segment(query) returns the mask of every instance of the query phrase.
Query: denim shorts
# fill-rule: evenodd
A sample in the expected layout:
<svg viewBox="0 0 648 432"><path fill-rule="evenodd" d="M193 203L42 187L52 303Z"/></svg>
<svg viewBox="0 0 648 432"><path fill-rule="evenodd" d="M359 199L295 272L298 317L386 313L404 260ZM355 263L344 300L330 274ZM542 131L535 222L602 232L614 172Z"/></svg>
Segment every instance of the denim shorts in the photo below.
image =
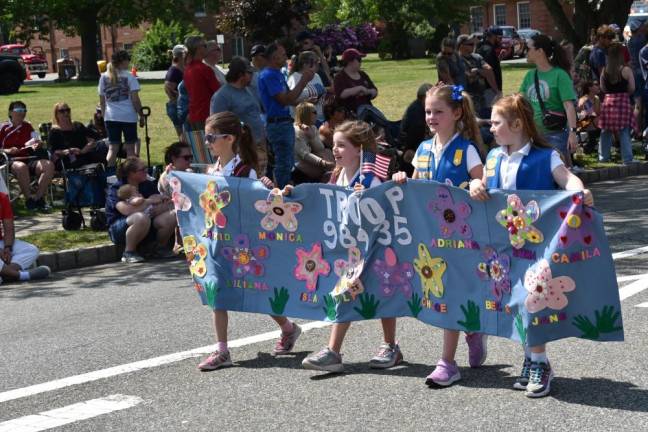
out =
<svg viewBox="0 0 648 432"><path fill-rule="evenodd" d="M122 122L116 121L105 121L105 123L109 144L114 145L120 144L122 141L121 139L123 134L125 144L132 144L136 143L138 139L137 132L137 123Z"/></svg>
<svg viewBox="0 0 648 432"><path fill-rule="evenodd" d="M555 149L558 150L566 159L569 156L568 145L569 132L565 129L566 130L550 131L544 135L545 140Z"/></svg>
<svg viewBox="0 0 648 432"><path fill-rule="evenodd" d="M127 220L126 216L122 218L117 220L110 225L108 231L109 236L113 243L118 245L122 245L126 244L126 232L128 228ZM151 222L151 227L147 235L140 243L147 242L155 239L156 235L156 230Z"/></svg>

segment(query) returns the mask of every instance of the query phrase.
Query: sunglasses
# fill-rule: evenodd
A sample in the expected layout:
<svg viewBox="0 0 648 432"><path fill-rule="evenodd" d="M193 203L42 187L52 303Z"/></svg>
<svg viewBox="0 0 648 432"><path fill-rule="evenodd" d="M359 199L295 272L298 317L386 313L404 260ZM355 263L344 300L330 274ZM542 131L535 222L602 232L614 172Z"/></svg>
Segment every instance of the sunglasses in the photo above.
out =
<svg viewBox="0 0 648 432"><path fill-rule="evenodd" d="M209 144L210 144L214 143L217 139L222 138L229 136L231 135L229 134L213 134L207 133L209 134L205 134L205 142Z"/></svg>
<svg viewBox="0 0 648 432"><path fill-rule="evenodd" d="M57 112L62 113L70 113L71 111L71 109L69 108L60 108L62 109L58 109Z"/></svg>
<svg viewBox="0 0 648 432"><path fill-rule="evenodd" d="M27 109L26 108L22 108L18 107L20 108L13 108L12 111L16 113L26 113L27 111Z"/></svg>

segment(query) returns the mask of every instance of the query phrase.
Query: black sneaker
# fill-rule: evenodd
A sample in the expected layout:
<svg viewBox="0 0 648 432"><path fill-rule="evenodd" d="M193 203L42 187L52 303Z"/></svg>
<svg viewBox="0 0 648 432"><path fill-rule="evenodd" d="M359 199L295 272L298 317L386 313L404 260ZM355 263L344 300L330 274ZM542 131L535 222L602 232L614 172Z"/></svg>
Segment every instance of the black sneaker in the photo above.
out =
<svg viewBox="0 0 648 432"><path fill-rule="evenodd" d="M41 211L46 212L52 211L51 210L51 208L47 203L44 198L42 198L36 201L37 208Z"/></svg>
<svg viewBox="0 0 648 432"><path fill-rule="evenodd" d="M38 209L39 208L38 201L31 198L28 198L25 203L26 209L32 211L34 211Z"/></svg>

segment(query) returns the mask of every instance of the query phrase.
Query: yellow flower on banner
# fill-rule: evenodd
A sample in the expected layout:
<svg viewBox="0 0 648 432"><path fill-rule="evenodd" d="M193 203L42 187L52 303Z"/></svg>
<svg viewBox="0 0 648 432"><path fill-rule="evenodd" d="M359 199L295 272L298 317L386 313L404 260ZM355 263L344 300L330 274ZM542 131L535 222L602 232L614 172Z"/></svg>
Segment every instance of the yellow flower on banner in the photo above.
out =
<svg viewBox="0 0 648 432"><path fill-rule="evenodd" d="M225 216L221 210L231 202L231 196L229 191L218 192L218 187L215 181L208 181L206 190L199 195L200 205L204 210L205 214L205 225L208 230L215 226L219 228L223 228L226 226L227 220Z"/></svg>
<svg viewBox="0 0 648 432"><path fill-rule="evenodd" d="M183 239L183 244L186 257L190 267L191 274L202 278L207 272L205 259L207 256L207 247L203 244L197 242L194 236L185 236Z"/></svg>
<svg viewBox="0 0 648 432"><path fill-rule="evenodd" d="M413 260L414 267L420 277L424 296L424 298L429 300L430 294L440 299L444 293L444 289L442 277L447 267L446 262L441 258L432 258L428 249L425 244L420 243L418 247L418 257Z"/></svg>

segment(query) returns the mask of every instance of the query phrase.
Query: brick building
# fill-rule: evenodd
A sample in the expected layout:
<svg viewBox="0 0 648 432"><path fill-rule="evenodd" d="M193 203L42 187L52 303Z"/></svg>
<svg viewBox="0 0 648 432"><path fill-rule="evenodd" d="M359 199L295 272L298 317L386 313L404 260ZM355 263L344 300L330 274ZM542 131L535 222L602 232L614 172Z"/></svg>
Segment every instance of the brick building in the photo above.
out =
<svg viewBox="0 0 648 432"><path fill-rule="evenodd" d="M532 28L540 31L555 38L561 39L562 35L556 26L554 20L542 0L527 0L523 1L509 0L489 0L483 5L470 7L470 22L461 26L461 33L467 33L480 32L492 25L502 25L513 26L518 29L525 28ZM574 6L563 2L563 8L568 18L573 17L574 10Z"/></svg>

